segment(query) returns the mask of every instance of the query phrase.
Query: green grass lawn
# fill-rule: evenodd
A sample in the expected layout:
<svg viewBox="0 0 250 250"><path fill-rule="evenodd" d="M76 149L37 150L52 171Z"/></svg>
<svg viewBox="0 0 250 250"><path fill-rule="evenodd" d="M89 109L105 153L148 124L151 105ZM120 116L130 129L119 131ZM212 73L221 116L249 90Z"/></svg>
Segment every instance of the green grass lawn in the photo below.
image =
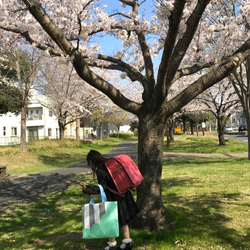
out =
<svg viewBox="0 0 250 250"><path fill-rule="evenodd" d="M32 142L27 144L27 148L28 154L22 154L18 145L10 147L0 147L0 159L1 165L8 165L8 174L19 173L32 173L51 170L57 168L64 167L70 164L86 160L86 156L90 149L94 149L102 153L106 153L110 151L114 145L123 141L125 139L113 138L109 138L101 141L99 140L94 140L91 144L80 142L73 140L66 140L62 141L58 140L50 140L38 141Z"/></svg>
<svg viewBox="0 0 250 250"><path fill-rule="evenodd" d="M162 198L165 205L169 223L169 229L165 231L150 232L146 231L131 230L135 250L196 249L250 249L250 164L246 158L196 158L194 159L174 159L163 161L162 186ZM31 203L25 203L10 207L0 215L0 243L1 249L60 249L65 250L78 249L99 250L107 239L89 240L82 240L81 235L82 226L81 211L81 204L88 203L91 197L82 194L79 184L80 182L95 183L90 174L80 175L70 181L70 187L65 191L41 198ZM194 142L190 140L189 146ZM122 236L117 241L121 242ZM180 140L176 138L176 142L172 146ZM199 141L200 147L203 142Z"/></svg>
<svg viewBox="0 0 250 250"><path fill-rule="evenodd" d="M237 153L246 152L248 151L248 147L247 143L237 140L230 139L226 138L226 134L225 137L226 145L222 146L219 146L218 136L209 135L201 136L192 135L179 134L175 135L174 136L175 141L170 143L170 148L167 149L167 144L165 141L164 150L164 151L169 152L173 152L196 153Z"/></svg>

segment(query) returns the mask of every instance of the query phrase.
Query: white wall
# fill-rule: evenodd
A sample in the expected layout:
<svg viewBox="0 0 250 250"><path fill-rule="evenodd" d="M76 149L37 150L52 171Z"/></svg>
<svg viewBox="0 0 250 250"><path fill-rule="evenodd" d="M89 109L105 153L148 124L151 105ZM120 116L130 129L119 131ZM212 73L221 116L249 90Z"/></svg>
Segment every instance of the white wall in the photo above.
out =
<svg viewBox="0 0 250 250"><path fill-rule="evenodd" d="M34 134L37 139L43 139L48 136L52 139L59 138L59 131L58 122L55 116L45 107L39 103L40 96L36 94L35 90L32 90L32 97L30 101L32 103L27 107L27 111L26 130L27 140ZM16 116L12 113L8 113L6 114L0 115L0 145L7 145L16 143L20 143L21 119L21 115ZM48 133L49 130L51 132L50 137ZM45 98L43 95L43 101Z"/></svg>

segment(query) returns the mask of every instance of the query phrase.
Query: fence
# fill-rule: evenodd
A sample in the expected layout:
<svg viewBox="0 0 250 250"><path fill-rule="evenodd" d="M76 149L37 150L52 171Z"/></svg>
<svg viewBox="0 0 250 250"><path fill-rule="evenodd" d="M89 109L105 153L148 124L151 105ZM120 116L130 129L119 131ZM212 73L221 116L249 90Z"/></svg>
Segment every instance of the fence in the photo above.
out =
<svg viewBox="0 0 250 250"><path fill-rule="evenodd" d="M12 136L14 137L0 137L0 146L12 145L19 144L20 144L20 137L16 136Z"/></svg>

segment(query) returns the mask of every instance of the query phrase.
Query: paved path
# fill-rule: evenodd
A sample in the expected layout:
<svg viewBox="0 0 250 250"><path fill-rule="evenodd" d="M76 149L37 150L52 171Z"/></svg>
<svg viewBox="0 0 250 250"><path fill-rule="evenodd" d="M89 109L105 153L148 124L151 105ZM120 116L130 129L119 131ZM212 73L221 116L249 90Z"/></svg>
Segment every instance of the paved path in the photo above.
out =
<svg viewBox="0 0 250 250"><path fill-rule="evenodd" d="M247 158L248 156L248 152L240 153L219 153L213 154L195 153L180 153L168 152L164 152L163 154L163 158L166 159L170 159L187 158L226 158L224 157L228 158L245 157Z"/></svg>
<svg viewBox="0 0 250 250"><path fill-rule="evenodd" d="M72 184L72 180L78 175L90 171L87 165L85 158L83 161L61 168L49 171L30 174L14 174L6 178L0 182L0 211L5 208L13 204L23 202L27 202L31 201L40 196L40 197L48 194L54 192L59 192L65 190ZM125 142L116 146L110 153L105 155L107 157L120 154L125 153L129 155L136 161L136 144L131 142Z"/></svg>
<svg viewBox="0 0 250 250"><path fill-rule="evenodd" d="M50 171L43 172L30 174L12 175L4 180L0 181L0 211L5 208L13 204L21 202L27 202L31 201L40 196L46 195L53 192L59 192L64 190L68 188L72 183L72 179L76 177L77 175L88 172L90 170L87 166L85 158L82 162L79 162L66 167L60 168ZM167 153L165 152L163 156L164 159L186 158L203 157L247 157L247 153L239 154L196 154L174 153ZM128 154L132 159L137 160L137 144L133 142L124 142L114 147L114 148L111 152L105 155L107 157L124 153Z"/></svg>

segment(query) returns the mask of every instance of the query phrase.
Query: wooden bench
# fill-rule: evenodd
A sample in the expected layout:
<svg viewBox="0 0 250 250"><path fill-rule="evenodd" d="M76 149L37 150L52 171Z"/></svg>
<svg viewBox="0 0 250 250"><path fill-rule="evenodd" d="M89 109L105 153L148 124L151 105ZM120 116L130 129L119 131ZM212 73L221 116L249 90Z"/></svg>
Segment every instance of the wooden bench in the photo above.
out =
<svg viewBox="0 0 250 250"><path fill-rule="evenodd" d="M0 178L5 177L8 175L7 166L8 165L0 165Z"/></svg>

